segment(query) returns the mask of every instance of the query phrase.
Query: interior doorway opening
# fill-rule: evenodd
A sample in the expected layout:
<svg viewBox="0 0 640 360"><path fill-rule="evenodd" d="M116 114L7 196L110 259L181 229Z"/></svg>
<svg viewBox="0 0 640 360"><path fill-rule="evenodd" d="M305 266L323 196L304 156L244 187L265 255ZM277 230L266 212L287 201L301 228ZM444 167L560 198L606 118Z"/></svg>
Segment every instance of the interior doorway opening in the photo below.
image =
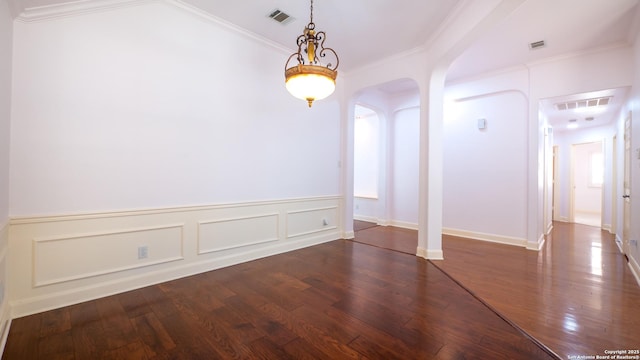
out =
<svg viewBox="0 0 640 360"><path fill-rule="evenodd" d="M603 141L592 142L572 145L571 199L570 217L570 221L579 224L600 227L602 226L602 218L604 170L604 164Z"/></svg>

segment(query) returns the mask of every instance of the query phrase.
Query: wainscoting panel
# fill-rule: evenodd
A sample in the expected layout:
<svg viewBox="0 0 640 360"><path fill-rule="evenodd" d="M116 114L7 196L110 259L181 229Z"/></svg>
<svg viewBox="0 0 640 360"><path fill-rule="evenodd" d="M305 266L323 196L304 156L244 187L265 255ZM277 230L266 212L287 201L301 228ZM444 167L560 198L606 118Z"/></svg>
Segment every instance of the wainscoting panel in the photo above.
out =
<svg viewBox="0 0 640 360"><path fill-rule="evenodd" d="M338 221L343 204L340 197L333 196L191 207L155 209L11 219L4 240L8 274L13 274L6 293L11 317L19 317L191 275L341 238L343 230Z"/></svg>
<svg viewBox="0 0 640 360"><path fill-rule="evenodd" d="M238 248L246 246L255 245L276 241L278 241L278 235L279 213L256 216L237 218L215 220L199 222L198 227L198 254L202 254Z"/></svg>
<svg viewBox="0 0 640 360"><path fill-rule="evenodd" d="M50 238L35 238L33 246L34 258L34 287L53 284L73 280L116 272L183 259L183 224L162 227L130 229L125 229L93 234L62 235Z"/></svg>
<svg viewBox="0 0 640 360"><path fill-rule="evenodd" d="M338 210L338 206L333 206L327 207L305 209L287 212L287 238L294 238L337 229Z"/></svg>

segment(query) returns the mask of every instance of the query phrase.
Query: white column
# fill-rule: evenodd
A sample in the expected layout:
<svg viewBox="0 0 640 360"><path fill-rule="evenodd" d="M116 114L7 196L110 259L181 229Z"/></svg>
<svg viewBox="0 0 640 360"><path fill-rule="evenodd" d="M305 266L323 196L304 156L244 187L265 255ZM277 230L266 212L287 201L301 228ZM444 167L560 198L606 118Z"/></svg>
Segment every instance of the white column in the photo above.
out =
<svg viewBox="0 0 640 360"><path fill-rule="evenodd" d="M446 72L442 70L435 70L426 86L421 89L420 134L419 189L419 223L417 255L427 259L440 260L444 258L442 249L443 179L443 117L444 83Z"/></svg>

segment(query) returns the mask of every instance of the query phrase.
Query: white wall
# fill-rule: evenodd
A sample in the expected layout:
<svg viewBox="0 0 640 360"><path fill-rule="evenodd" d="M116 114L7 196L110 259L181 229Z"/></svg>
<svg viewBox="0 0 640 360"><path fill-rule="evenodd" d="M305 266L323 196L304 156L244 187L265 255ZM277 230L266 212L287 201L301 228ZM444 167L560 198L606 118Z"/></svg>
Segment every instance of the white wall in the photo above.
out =
<svg viewBox="0 0 640 360"><path fill-rule="evenodd" d="M377 199L379 191L378 185L380 158L379 154L380 142L380 122L377 114L372 113L366 116L358 117L354 120L355 133L354 146L354 196L368 198Z"/></svg>
<svg viewBox="0 0 640 360"><path fill-rule="evenodd" d="M11 104L11 81L12 49L13 22L7 0L0 0L0 329L6 329L5 324L9 317L9 310L7 305L6 286L7 282L6 271L6 259L8 248L9 185L10 126ZM0 331L0 352L2 351L8 331L5 333Z"/></svg>
<svg viewBox="0 0 640 360"><path fill-rule="evenodd" d="M527 132L527 100L522 93L515 91L505 91L468 98L463 98L447 105L444 129L444 223L445 233L460 235L497 241L509 241L523 246L526 242L527 202L526 198L527 180L527 163L526 154ZM478 128L478 119L484 119L487 126L483 129Z"/></svg>
<svg viewBox="0 0 640 360"><path fill-rule="evenodd" d="M507 106L507 111L496 115L522 120L524 127L524 138L519 138L525 146L523 150L526 155L521 159L524 163L526 174L517 188L524 186L527 195L521 199L517 193L513 205L514 209L526 209L519 214L524 216L526 229L522 236L520 224L511 227L493 226L496 232L484 233L480 228L487 232L491 226L476 224L472 219L471 211L464 209L459 210L447 200L447 193L452 192L450 182L445 180L445 205L444 222L445 231L454 234L488 240L519 244L524 239L528 248L535 249L541 244L548 225L544 223L544 187L545 151L550 151L549 146L545 147L545 118L539 114L538 104L541 99L558 96L628 86L632 84L630 76L633 72L632 53L629 47L622 46L614 48L606 49L547 60L520 68L510 69L469 79L463 79L447 84L447 104L445 108L450 114L459 103L450 108L451 99L466 99L480 104L470 107L475 110L483 110L482 102L494 96L504 96L505 92L515 91L521 93L526 100L524 106L526 113L522 115L520 107L510 108L513 104L502 102L494 104L500 107ZM605 202L605 214L610 213L610 196ZM492 146L509 148L500 139ZM454 223L453 218L458 214L468 214ZM488 118L489 130L493 129L492 122ZM472 181L463 186L473 188ZM481 113L473 117L486 118ZM596 74L585 78L585 73ZM450 161L445 160L445 170ZM453 143L445 139L445 144ZM449 126L445 121L445 129ZM470 209L476 212L480 209ZM477 119L470 119L475 123Z"/></svg>
<svg viewBox="0 0 640 360"><path fill-rule="evenodd" d="M37 22L17 23L15 28L14 115L12 133L11 216L45 215L236 202L339 194L340 127L339 106L335 97L316 103L311 111L287 93L282 81L282 65L287 53L163 2Z"/></svg>
<svg viewBox="0 0 640 360"><path fill-rule="evenodd" d="M392 167L391 171L390 206L391 223L397 225L410 228L417 228L418 216L419 153L419 139L420 123L419 108L408 108L396 112L392 121L391 159Z"/></svg>
<svg viewBox="0 0 640 360"><path fill-rule="evenodd" d="M594 153L598 153L603 161L602 142L593 142L585 144L577 144L573 146L574 151L573 155L574 159L574 183L575 187L574 200L574 208L576 212L601 213L602 201L602 186L593 186L591 183L591 167L599 164L593 164L592 157ZM600 166L605 165L601 162Z"/></svg>
<svg viewBox="0 0 640 360"><path fill-rule="evenodd" d="M9 274L13 274L9 286L12 316L20 316L335 239L341 238L343 206L341 197L341 129L340 106L336 96L315 103L312 110L286 92L281 70L289 52L168 2L155 2L30 22L16 22L14 29L14 50L10 180ZM147 247L148 257L138 258L138 248Z"/></svg>
<svg viewBox="0 0 640 360"><path fill-rule="evenodd" d="M12 70L12 45L13 23L7 0L1 0L0 3L0 230L4 227L7 222L9 211L9 169L10 137L11 96Z"/></svg>

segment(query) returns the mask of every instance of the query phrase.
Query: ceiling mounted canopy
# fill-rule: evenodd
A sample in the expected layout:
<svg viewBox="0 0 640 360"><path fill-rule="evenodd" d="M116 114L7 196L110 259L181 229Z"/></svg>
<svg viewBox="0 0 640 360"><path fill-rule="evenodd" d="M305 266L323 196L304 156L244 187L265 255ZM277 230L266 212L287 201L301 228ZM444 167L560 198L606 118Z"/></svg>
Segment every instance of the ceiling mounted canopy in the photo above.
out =
<svg viewBox="0 0 640 360"><path fill-rule="evenodd" d="M324 47L324 43L326 35L324 31L320 31L316 32L313 20L313 0L310 1L310 22L305 28L303 34L296 39L298 50L289 57L285 65L285 81L287 90L295 97L307 101L309 106L312 106L313 101L323 99L327 97L333 93L335 89L335 81L337 77L337 69L339 62L337 54L333 49Z"/></svg>

